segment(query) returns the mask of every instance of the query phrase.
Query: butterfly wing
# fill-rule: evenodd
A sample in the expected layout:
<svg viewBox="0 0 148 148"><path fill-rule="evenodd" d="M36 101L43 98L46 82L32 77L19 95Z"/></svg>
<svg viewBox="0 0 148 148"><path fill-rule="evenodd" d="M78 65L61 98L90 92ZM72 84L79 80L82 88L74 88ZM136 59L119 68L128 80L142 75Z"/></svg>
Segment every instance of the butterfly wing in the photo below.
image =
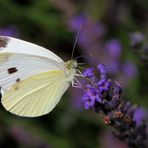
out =
<svg viewBox="0 0 148 148"><path fill-rule="evenodd" d="M46 58L38 56L24 54L14 53L1 53L0 51L0 86L3 91L6 91L11 88L12 85L21 80L23 80L31 76L44 72L51 70L61 70L65 67L62 66L64 65L56 62L56 61Z"/></svg>
<svg viewBox="0 0 148 148"><path fill-rule="evenodd" d="M65 68L63 60L56 55L52 52L46 49L31 43L10 37L0 36L0 87L3 92L2 101L1 101L5 109L17 115L23 116L32 117L40 116L46 114L52 110L58 102L62 96L69 85L69 80L68 82L65 73Z"/></svg>
<svg viewBox="0 0 148 148"><path fill-rule="evenodd" d="M0 53L17 53L33 55L39 56L51 59L59 63L63 63L63 60L55 54L52 52L48 50L47 49L32 43L18 39L12 37L4 36L0 36Z"/></svg>
<svg viewBox="0 0 148 148"><path fill-rule="evenodd" d="M71 84L66 80L65 73L61 70L52 70L54 71L50 71L35 75L28 78L15 84L3 95L2 100L2 104L6 110L10 111L12 113L20 116L31 117L35 117L43 115L49 113L56 105L59 101L62 96L69 86Z"/></svg>

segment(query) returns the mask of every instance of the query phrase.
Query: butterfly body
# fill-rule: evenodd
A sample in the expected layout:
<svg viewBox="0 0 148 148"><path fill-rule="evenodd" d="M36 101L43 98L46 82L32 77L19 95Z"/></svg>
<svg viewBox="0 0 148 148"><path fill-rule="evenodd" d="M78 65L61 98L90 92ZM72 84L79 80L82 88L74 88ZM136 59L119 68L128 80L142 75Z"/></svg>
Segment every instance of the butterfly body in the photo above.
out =
<svg viewBox="0 0 148 148"><path fill-rule="evenodd" d="M5 109L12 113L20 116L29 117L35 117L43 115L49 113L57 104L63 95L70 85L74 83L76 73L77 61L73 60L68 60L70 61L65 62L60 58L52 52L44 48L29 42L10 37L4 36L0 36L0 86L3 92L1 102Z"/></svg>
<svg viewBox="0 0 148 148"><path fill-rule="evenodd" d="M67 69L65 72L66 72L66 74L67 80L71 82L72 81L73 81L76 73L77 61L75 60L70 60L64 63L64 64Z"/></svg>

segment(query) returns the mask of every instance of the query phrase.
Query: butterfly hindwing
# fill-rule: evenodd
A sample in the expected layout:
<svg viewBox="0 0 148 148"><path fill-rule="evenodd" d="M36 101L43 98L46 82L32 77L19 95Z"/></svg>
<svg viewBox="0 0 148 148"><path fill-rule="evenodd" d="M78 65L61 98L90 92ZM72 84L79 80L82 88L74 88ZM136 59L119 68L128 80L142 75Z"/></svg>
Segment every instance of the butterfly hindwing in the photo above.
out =
<svg viewBox="0 0 148 148"><path fill-rule="evenodd" d="M32 117L40 116L48 113L54 108L59 101L62 96L69 86L70 85L68 81L66 81L66 78L64 72L60 70L54 70L35 75L30 77L13 85L10 90L9 90L3 95L2 99L2 103L5 109L9 111L14 114L21 116Z"/></svg>

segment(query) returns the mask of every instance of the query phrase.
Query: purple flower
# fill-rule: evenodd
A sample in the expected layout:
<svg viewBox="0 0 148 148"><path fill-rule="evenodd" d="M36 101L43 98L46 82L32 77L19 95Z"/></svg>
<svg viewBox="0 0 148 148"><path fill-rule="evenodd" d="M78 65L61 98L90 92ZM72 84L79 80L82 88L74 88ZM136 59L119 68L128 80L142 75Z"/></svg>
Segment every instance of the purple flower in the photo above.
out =
<svg viewBox="0 0 148 148"><path fill-rule="evenodd" d="M106 81L106 79L102 79L98 82L98 86L102 86Z"/></svg>
<svg viewBox="0 0 148 148"><path fill-rule="evenodd" d="M69 25L71 29L77 33L80 27L82 26L81 33L80 31L79 38L79 42L78 40L79 45L85 49L89 50L90 49L95 45L96 45L96 41L99 40L100 37L102 37L105 31L105 30L104 26L100 23L98 22L94 22L89 16L85 15L74 16L69 22Z"/></svg>
<svg viewBox="0 0 148 148"><path fill-rule="evenodd" d="M89 87L86 87L86 91L84 92L87 92L83 95L82 99L84 102L84 107L85 109L89 109L94 106L95 101L96 97L96 92L95 88L90 88L88 84L87 86Z"/></svg>
<svg viewBox="0 0 148 148"><path fill-rule="evenodd" d="M17 27L13 26L8 26L10 27L0 28L0 35L9 36L18 37L19 36L19 32Z"/></svg>
<svg viewBox="0 0 148 148"><path fill-rule="evenodd" d="M83 75L86 77L91 77L95 75L93 73L94 69L93 68L89 68L87 69L83 72Z"/></svg>
<svg viewBox="0 0 148 148"><path fill-rule="evenodd" d="M113 74L117 74L119 72L120 68L120 62L115 59L111 59L110 63L109 61L107 67L109 73Z"/></svg>
<svg viewBox="0 0 148 148"><path fill-rule="evenodd" d="M137 126L141 125L143 121L146 116L146 110L145 112L144 108L140 107L138 108L137 108L134 114L134 119L136 122Z"/></svg>
<svg viewBox="0 0 148 148"><path fill-rule="evenodd" d="M90 80L91 81L89 81L85 84L84 91L85 92L82 98L82 99L84 103L84 108L88 109L93 108L94 108L95 102L102 103L103 99L102 100L103 93L108 92L112 84L111 81L106 79L106 69L105 65L101 64L98 65L98 71L99 69L101 79L99 81L93 72L94 71L93 68L89 68L85 70L83 74L86 78Z"/></svg>
<svg viewBox="0 0 148 148"><path fill-rule="evenodd" d="M143 110L137 108L137 106L133 105L128 101L123 100L122 97L122 89L119 83L115 81L116 82L114 82L107 78L106 70L106 66L102 64L98 64L98 68L100 75L99 79L95 74L93 74L92 68L87 69L85 72L86 72L85 76L87 76L86 82L87 83L83 85L84 94L82 98L84 104L84 108L87 109L93 108L94 109L96 113L102 112L104 115L104 123L114 128L114 135L120 139L121 139L127 143L129 147L145 147L146 145L145 141L147 136L146 129L146 125L143 119L145 115ZM97 82L92 81L92 77L96 77Z"/></svg>
<svg viewBox="0 0 148 148"><path fill-rule="evenodd" d="M92 84L86 84L84 90L85 93L84 94L82 98L82 99L84 103L84 107L85 109L89 109L94 107L95 101L101 102L99 101L101 101L101 97L99 95L99 90L97 89L97 85L96 87L91 85ZM95 81L94 84L91 80L90 82L91 82L95 85L96 85ZM92 78L89 79L92 80Z"/></svg>
<svg viewBox="0 0 148 148"><path fill-rule="evenodd" d="M87 109L89 109L94 106L95 99L91 98L89 98L85 101L84 106L84 108Z"/></svg>
<svg viewBox="0 0 148 148"><path fill-rule="evenodd" d="M111 81L109 81L109 80L105 82L104 87L105 91L108 91L110 88L112 84Z"/></svg>
<svg viewBox="0 0 148 148"><path fill-rule="evenodd" d="M84 27L86 30L84 31L88 31L90 34L91 32L94 33L99 37L100 35L101 37L103 33L104 35L104 27L101 23L95 22L88 16L83 14L83 15L76 16L72 18L69 22L69 24L73 30L77 32L79 30L80 26Z"/></svg>
<svg viewBox="0 0 148 148"><path fill-rule="evenodd" d="M134 65L135 64L130 61L128 61L124 63L123 68L123 73L130 78L132 78L132 77L137 75L138 71L137 72L137 67Z"/></svg>
<svg viewBox="0 0 148 148"><path fill-rule="evenodd" d="M143 33L141 32L135 32L130 34L131 41L131 45L134 47L139 44L140 44L144 41L145 37Z"/></svg>
<svg viewBox="0 0 148 148"><path fill-rule="evenodd" d="M101 79L106 79L106 69L105 65L101 64L99 64L98 67L97 67L100 73L100 75Z"/></svg>
<svg viewBox="0 0 148 148"><path fill-rule="evenodd" d="M114 59L120 58L122 50L122 46L120 40L116 39L112 39L108 41L106 45L106 49L110 57Z"/></svg>
<svg viewBox="0 0 148 148"><path fill-rule="evenodd" d="M79 15L81 16L76 16L72 18L69 22L69 24L73 30L77 32L79 29L81 25L86 24L88 20L86 16L84 15Z"/></svg>
<svg viewBox="0 0 148 148"><path fill-rule="evenodd" d="M98 80L94 73L94 69L93 68L89 68L85 70L84 71L83 73L84 77L85 77L90 79L93 83L97 83L98 81Z"/></svg>

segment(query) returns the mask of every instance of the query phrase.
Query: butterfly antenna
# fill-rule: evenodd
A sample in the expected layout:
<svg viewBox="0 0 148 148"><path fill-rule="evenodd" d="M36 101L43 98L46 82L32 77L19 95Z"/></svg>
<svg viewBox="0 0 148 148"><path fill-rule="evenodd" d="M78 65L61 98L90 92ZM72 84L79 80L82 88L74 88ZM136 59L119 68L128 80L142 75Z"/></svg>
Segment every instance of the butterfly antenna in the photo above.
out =
<svg viewBox="0 0 148 148"><path fill-rule="evenodd" d="M86 55L81 55L77 57L73 58L76 60L83 57L89 57L93 55L89 54L84 54Z"/></svg>
<svg viewBox="0 0 148 148"><path fill-rule="evenodd" d="M73 59L74 52L78 39L80 32L82 28L82 24L79 28L79 29L77 33L75 41L73 47L72 52L71 59Z"/></svg>

